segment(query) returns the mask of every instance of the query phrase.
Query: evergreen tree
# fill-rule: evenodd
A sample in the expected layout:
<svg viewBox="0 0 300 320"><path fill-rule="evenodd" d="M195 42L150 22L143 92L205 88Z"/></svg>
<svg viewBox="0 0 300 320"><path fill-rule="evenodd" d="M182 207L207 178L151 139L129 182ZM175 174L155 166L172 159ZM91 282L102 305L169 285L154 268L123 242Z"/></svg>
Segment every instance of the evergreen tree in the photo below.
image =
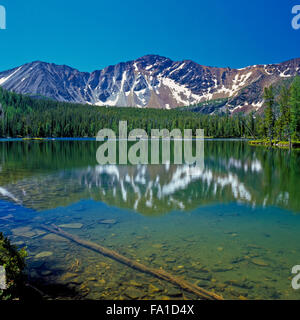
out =
<svg viewBox="0 0 300 320"><path fill-rule="evenodd" d="M291 110L291 125L292 137L297 140L300 136L300 78L298 75L294 80L291 86L290 102Z"/></svg>
<svg viewBox="0 0 300 320"><path fill-rule="evenodd" d="M267 106L265 112L265 125L267 129L268 135L268 137L270 140L271 145L272 143L274 133L275 119L274 111L275 99L275 98L272 85L268 88L265 88L264 91L264 97L266 105Z"/></svg>
<svg viewBox="0 0 300 320"><path fill-rule="evenodd" d="M278 122L279 134L280 140L286 139L290 141L291 144L291 115L289 103L290 97L290 88L283 86L281 89L280 93L279 100L280 115L277 121Z"/></svg>

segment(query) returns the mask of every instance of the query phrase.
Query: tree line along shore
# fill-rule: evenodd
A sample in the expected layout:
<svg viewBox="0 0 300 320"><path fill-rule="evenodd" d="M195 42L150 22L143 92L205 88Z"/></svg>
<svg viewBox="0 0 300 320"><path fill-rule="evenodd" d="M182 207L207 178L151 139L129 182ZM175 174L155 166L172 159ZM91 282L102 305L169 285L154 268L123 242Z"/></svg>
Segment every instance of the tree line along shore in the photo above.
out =
<svg viewBox="0 0 300 320"><path fill-rule="evenodd" d="M273 86L265 88L264 92L265 106L264 116L260 121L259 128L260 134L263 138L259 140L250 141L250 145L255 145L276 146L285 148L300 147L300 77L296 77L290 86L282 86L278 96L275 95Z"/></svg>
<svg viewBox="0 0 300 320"><path fill-rule="evenodd" d="M150 137L152 129L167 129L171 131L175 129L192 129L195 137L197 129L204 129L204 137L217 138L249 138L252 145L267 145L285 147L299 147L300 141L300 77L296 77L290 86L283 85L278 95L272 86L264 89L264 114L252 113L245 115L241 113L232 114L228 112L210 115L181 109L168 110L110 107L103 107L55 101L42 97L36 98L7 91L0 87L0 138L52 138L95 137L98 131L104 128L108 128L118 133L119 121L127 121L128 132L136 128L144 129Z"/></svg>

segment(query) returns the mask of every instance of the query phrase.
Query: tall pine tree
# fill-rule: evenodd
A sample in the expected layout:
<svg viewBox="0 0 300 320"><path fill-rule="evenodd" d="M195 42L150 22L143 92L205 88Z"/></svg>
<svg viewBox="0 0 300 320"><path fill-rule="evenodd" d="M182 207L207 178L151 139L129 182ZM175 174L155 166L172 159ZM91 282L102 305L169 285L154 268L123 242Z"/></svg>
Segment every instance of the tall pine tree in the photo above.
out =
<svg viewBox="0 0 300 320"><path fill-rule="evenodd" d="M272 143L272 142L274 134L275 121L274 108L275 102L275 98L272 85L268 88L265 88L264 91L264 97L266 106L265 115L265 125L268 133L268 137L270 140L271 145Z"/></svg>
<svg viewBox="0 0 300 320"><path fill-rule="evenodd" d="M280 114L280 115L277 121L280 132L279 131L280 140L285 139L289 140L291 146L291 115L289 103L290 101L290 88L283 86L281 90L278 102L279 102Z"/></svg>
<svg viewBox="0 0 300 320"><path fill-rule="evenodd" d="M291 109L291 123L292 137L297 140L300 136L300 78L298 75L294 80L291 87L290 103Z"/></svg>

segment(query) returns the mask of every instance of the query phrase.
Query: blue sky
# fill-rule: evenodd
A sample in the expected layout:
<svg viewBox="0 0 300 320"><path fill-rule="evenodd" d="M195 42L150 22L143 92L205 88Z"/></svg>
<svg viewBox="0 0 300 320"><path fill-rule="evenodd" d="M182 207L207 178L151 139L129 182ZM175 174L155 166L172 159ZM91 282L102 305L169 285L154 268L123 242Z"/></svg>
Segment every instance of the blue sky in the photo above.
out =
<svg viewBox="0 0 300 320"><path fill-rule="evenodd" d="M292 7L300 1L278 0L254 0L250 1L224 0L186 0L182 1L156 0L146 1L138 0L86 0L82 1L56 0L0 0L0 5L6 6L7 16L7 30L0 30L0 70L5 70L31 61L38 60L69 65L83 71L93 71L118 62L132 60L147 54L158 54L176 60L191 59L203 65L225 67L242 67L253 64L261 64L281 62L291 58L300 57L300 30L295 30L291 27Z"/></svg>

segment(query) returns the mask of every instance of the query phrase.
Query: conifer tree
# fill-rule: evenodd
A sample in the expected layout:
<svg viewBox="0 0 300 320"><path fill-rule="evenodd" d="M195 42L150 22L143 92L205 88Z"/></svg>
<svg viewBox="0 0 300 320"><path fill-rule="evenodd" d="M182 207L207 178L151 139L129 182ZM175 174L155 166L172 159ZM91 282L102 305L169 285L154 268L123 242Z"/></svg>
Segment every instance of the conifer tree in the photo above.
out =
<svg viewBox="0 0 300 320"><path fill-rule="evenodd" d="M300 78L298 75L294 80L291 86L291 92L289 102L290 102L291 110L291 126L292 136L294 139L298 139L300 135Z"/></svg>
<svg viewBox="0 0 300 320"><path fill-rule="evenodd" d="M290 143L291 145L291 115L289 103L290 97L290 90L291 89L284 86L281 88L280 95L278 100L280 111L280 115L277 121L280 132L279 131L280 140L285 139L287 139Z"/></svg>
<svg viewBox="0 0 300 320"><path fill-rule="evenodd" d="M268 133L268 137L270 140L271 145L272 143L274 133L275 119L274 111L275 99L275 98L272 85L268 88L265 88L264 91L264 97L266 106L265 115L265 125Z"/></svg>

